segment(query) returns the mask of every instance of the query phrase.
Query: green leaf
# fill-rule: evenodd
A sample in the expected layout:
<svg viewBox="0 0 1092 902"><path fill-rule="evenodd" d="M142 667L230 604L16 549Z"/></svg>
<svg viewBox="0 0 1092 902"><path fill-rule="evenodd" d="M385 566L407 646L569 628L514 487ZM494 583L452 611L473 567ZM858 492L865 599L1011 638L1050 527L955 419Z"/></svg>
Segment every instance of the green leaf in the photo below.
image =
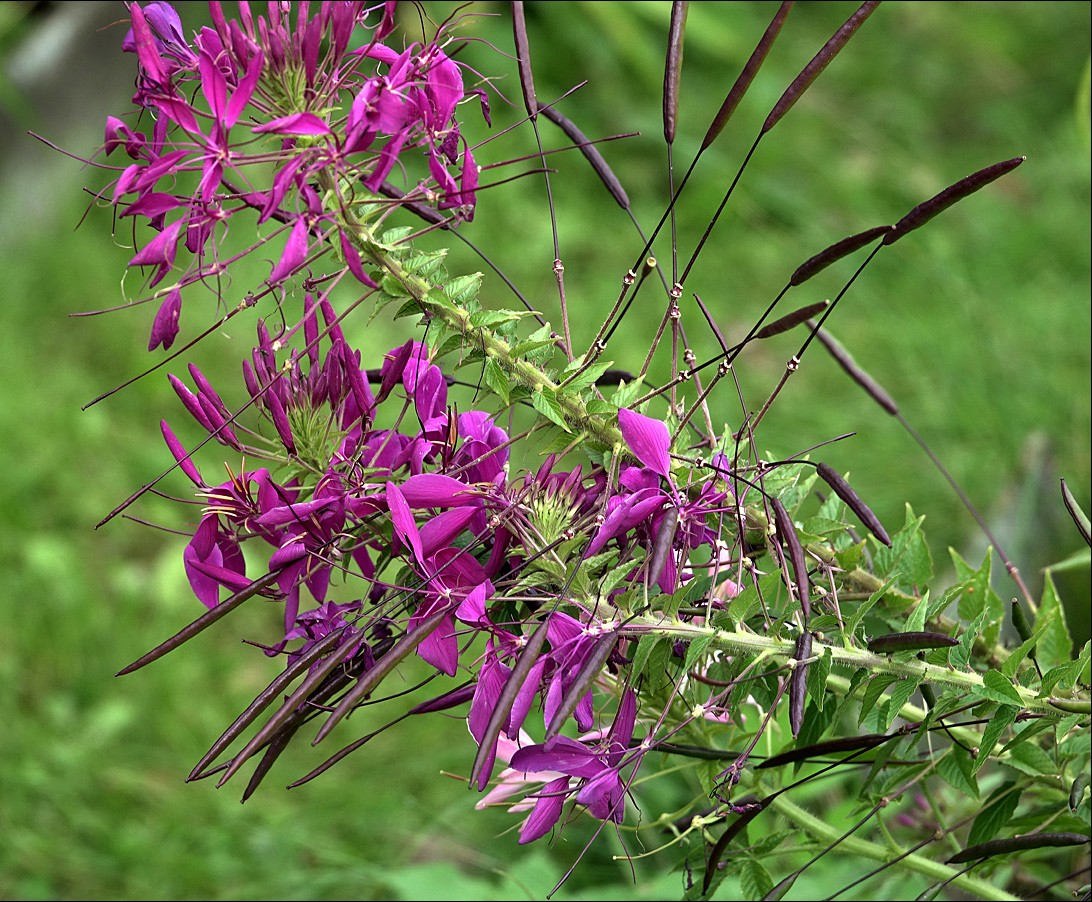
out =
<svg viewBox="0 0 1092 902"><path fill-rule="evenodd" d="M966 842L966 846L971 846L988 841L998 834L1009 820L1018 806L1021 790L1015 787L1015 782L1011 781L1004 784L992 793L983 810L975 819Z"/></svg>
<svg viewBox="0 0 1092 902"><path fill-rule="evenodd" d="M694 665L704 654L705 650L714 637L711 635L704 635L690 642L688 646L684 661L684 670L688 671L692 669Z"/></svg>
<svg viewBox="0 0 1092 902"><path fill-rule="evenodd" d="M967 668L974 641L988 615L986 610L982 609L961 638L960 645L949 649L949 660L952 666L958 670L966 670Z"/></svg>
<svg viewBox="0 0 1092 902"><path fill-rule="evenodd" d="M1036 625L1030 637L1015 650L1005 662L1002 667L1002 674L1007 677L1014 678L1018 671L1019 666L1035 647L1045 632L1053 624L1054 611L1052 610L1045 616L1036 617Z"/></svg>
<svg viewBox="0 0 1092 902"><path fill-rule="evenodd" d="M667 638L646 633L638 642L631 666L631 678L634 682L643 674L648 665L653 651L658 644L670 642Z"/></svg>
<svg viewBox="0 0 1092 902"><path fill-rule="evenodd" d="M507 406L510 402L508 389L509 383L507 376L494 358L490 357L485 360L483 375L484 383L501 398Z"/></svg>
<svg viewBox="0 0 1092 902"><path fill-rule="evenodd" d="M855 636L858 627L865 615L872 606L884 596L891 583L887 582L879 589L873 593L867 600L860 604L850 617L846 621L846 627L845 636L850 637Z"/></svg>
<svg viewBox="0 0 1092 902"><path fill-rule="evenodd" d="M908 618L904 627L900 628L899 632L919 632L924 630L928 608L928 592L927 592L916 605Z"/></svg>
<svg viewBox="0 0 1092 902"><path fill-rule="evenodd" d="M920 529L924 516L915 518L911 506L906 504L906 524L892 539L891 547L881 547L874 557L874 564L877 575L886 580L892 580L899 589L905 592L913 592L919 587L924 587L932 576L932 561Z"/></svg>
<svg viewBox="0 0 1092 902"><path fill-rule="evenodd" d="M979 791L977 783L972 772L972 762L967 752L961 746L951 746L948 752L940 760L936 769L937 774L956 790L966 795L979 799Z"/></svg>
<svg viewBox="0 0 1092 902"><path fill-rule="evenodd" d="M859 726L865 718L876 704L883 691L898 679L896 675L880 673L872 677L862 699L858 722Z"/></svg>
<svg viewBox="0 0 1092 902"><path fill-rule="evenodd" d="M641 392L641 386L643 382L643 377L639 377L630 383L620 382L618 387L609 400L618 408L626 408L638 397Z"/></svg>
<svg viewBox="0 0 1092 902"><path fill-rule="evenodd" d="M1016 706L1002 704L990 719L983 731L982 739L979 748L978 755L973 764L972 773L976 773L986 761L1003 731L1013 723L1020 708Z"/></svg>
<svg viewBox="0 0 1092 902"><path fill-rule="evenodd" d="M532 406L541 414L567 432L571 432L565 422L562 409L552 391L534 391L531 396Z"/></svg>
<svg viewBox="0 0 1092 902"><path fill-rule="evenodd" d="M983 676L983 687L974 691L980 696L1004 705L1016 705L1020 707L1024 707L1024 701L1009 679L998 671L992 670L986 672Z"/></svg>
<svg viewBox="0 0 1092 902"><path fill-rule="evenodd" d="M1044 774L1057 774L1057 769L1053 761L1047 753L1033 743L1027 742L1011 748L1009 765L1031 776L1038 776Z"/></svg>
<svg viewBox="0 0 1092 902"><path fill-rule="evenodd" d="M443 287L447 297L452 303L464 308L477 297L483 278L483 274L481 272L450 278ZM519 319L530 314L523 311L499 310L488 314L491 318L484 322L474 324L495 326L500 323ZM475 312L472 317L480 316L482 312Z"/></svg>
<svg viewBox="0 0 1092 902"><path fill-rule="evenodd" d="M773 880L764 866L757 860L749 857L744 862L739 878L742 897L749 902L759 902L774 886Z"/></svg>
<svg viewBox="0 0 1092 902"><path fill-rule="evenodd" d="M1060 602L1051 574L1046 572L1042 598L1035 625L1037 630L1041 618L1054 617L1054 622L1049 625L1040 639L1037 651L1037 659L1044 670L1069 661L1073 655L1072 639L1067 626L1063 607Z"/></svg>
<svg viewBox="0 0 1092 902"><path fill-rule="evenodd" d="M912 694L917 690L918 680L913 678L905 678L896 683L891 690L891 703L884 720L881 724L879 732L886 733L890 727L891 722L901 709L909 700Z"/></svg>
<svg viewBox="0 0 1092 902"><path fill-rule="evenodd" d="M831 668L832 656L831 649L827 646L818 660L812 663L809 667L806 679L807 696L814 701L819 711L823 710L826 691L826 683Z"/></svg>

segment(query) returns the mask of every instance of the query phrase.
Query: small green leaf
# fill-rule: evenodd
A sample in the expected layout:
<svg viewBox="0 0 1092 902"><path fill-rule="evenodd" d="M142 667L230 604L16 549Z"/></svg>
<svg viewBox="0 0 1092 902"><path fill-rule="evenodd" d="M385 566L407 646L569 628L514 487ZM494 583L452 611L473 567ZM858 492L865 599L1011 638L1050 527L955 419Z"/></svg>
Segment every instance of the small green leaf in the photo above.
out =
<svg viewBox="0 0 1092 902"><path fill-rule="evenodd" d="M509 381L505 373L495 359L490 357L485 360L483 376L485 384L501 398L507 406L510 402L508 389Z"/></svg>
<svg viewBox="0 0 1092 902"><path fill-rule="evenodd" d="M1027 742L1011 748L1009 765L1031 776L1038 776L1044 774L1057 774L1057 768L1049 755L1033 743Z"/></svg>
<svg viewBox="0 0 1092 902"><path fill-rule="evenodd" d="M646 633L638 642L631 666L631 679L635 680L643 674L649 663L653 651L657 644L668 642L667 637L660 637Z"/></svg>
<svg viewBox="0 0 1092 902"><path fill-rule="evenodd" d="M897 680L897 676L890 674L876 674L870 681L862 700L858 721L859 726L874 706L885 689Z"/></svg>
<svg viewBox="0 0 1092 902"><path fill-rule="evenodd" d="M961 746L951 746L947 754L942 757L937 765L936 772L956 790L974 798L979 798L979 792L977 784L972 772L972 763L967 752Z"/></svg>
<svg viewBox="0 0 1092 902"><path fill-rule="evenodd" d="M692 669L697 661L701 659L704 654L705 650L714 637L711 635L704 635L690 642L688 646L684 661L684 670L688 671Z"/></svg>
<svg viewBox="0 0 1092 902"><path fill-rule="evenodd" d="M532 406L541 414L567 432L571 432L564 420L563 412L552 391L537 391L532 393L531 398Z"/></svg>
<svg viewBox="0 0 1092 902"><path fill-rule="evenodd" d="M1041 619L1053 616L1054 620L1045 631L1038 644L1037 659L1044 670L1066 662L1072 658L1072 639L1067 626L1063 607L1059 601L1051 574L1046 572L1042 598L1036 618L1036 630Z"/></svg>
<svg viewBox="0 0 1092 902"><path fill-rule="evenodd" d="M992 701L1005 705L1015 705L1023 707L1024 701L1009 679L999 672L992 670L986 672L983 676L983 685L981 689L975 690L977 694Z"/></svg>
<svg viewBox="0 0 1092 902"><path fill-rule="evenodd" d="M739 878L742 897L749 902L759 902L774 886L773 880L764 866L754 858L747 858L744 863Z"/></svg>
<svg viewBox="0 0 1092 902"><path fill-rule="evenodd" d="M1015 782L1011 781L1002 785L991 795L982 811L975 819L967 839L968 847L993 839L1007 823L1018 806L1021 790L1015 787Z"/></svg>
<svg viewBox="0 0 1092 902"><path fill-rule="evenodd" d="M879 732L886 733L890 727L891 722L918 687L918 680L911 678L906 678L896 683L891 690L891 703L886 715L884 722L881 722Z"/></svg>
<svg viewBox="0 0 1092 902"><path fill-rule="evenodd" d="M978 755L973 764L972 773L976 773L986 761L1003 731L1013 723L1020 707L1002 704L991 718L984 729Z"/></svg>
<svg viewBox="0 0 1092 902"><path fill-rule="evenodd" d="M819 711L823 710L826 691L826 685L831 667L832 658L831 649L826 647L817 661L810 665L806 676L807 695L815 704Z"/></svg>

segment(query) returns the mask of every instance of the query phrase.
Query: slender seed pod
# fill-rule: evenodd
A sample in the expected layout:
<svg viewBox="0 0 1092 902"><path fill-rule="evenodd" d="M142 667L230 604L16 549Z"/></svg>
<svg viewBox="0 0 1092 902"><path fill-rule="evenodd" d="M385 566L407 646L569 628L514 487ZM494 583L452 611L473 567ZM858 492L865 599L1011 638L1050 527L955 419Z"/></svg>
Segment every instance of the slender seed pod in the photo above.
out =
<svg viewBox="0 0 1092 902"><path fill-rule="evenodd" d="M890 538L883 526L875 515L859 497L846 480L828 465L820 462L817 466L817 473L827 484L846 504L876 538L888 547L892 545Z"/></svg>
<svg viewBox="0 0 1092 902"><path fill-rule="evenodd" d="M1053 833L1031 834L1004 839L993 840L967 848L947 860L948 864L969 862L1005 853L1052 847L1066 847L1087 844L1091 840L1085 834L1068 833Z"/></svg>
<svg viewBox="0 0 1092 902"><path fill-rule="evenodd" d="M811 278L829 266L891 231L894 226L884 225L867 230L848 237L830 246L807 260L796 269L790 279L790 285L797 286Z"/></svg>
<svg viewBox="0 0 1092 902"><path fill-rule="evenodd" d="M626 192L598 149L582 131L570 120L551 106L541 105L538 110L549 120L559 126L566 135L580 150L600 179L622 209L630 210L630 202Z"/></svg>
<svg viewBox="0 0 1092 902"><path fill-rule="evenodd" d="M671 551L673 542L677 529L679 517L677 508L669 506L662 519L653 544L648 571L647 584L652 585L658 581Z"/></svg>
<svg viewBox="0 0 1092 902"><path fill-rule="evenodd" d="M896 403L886 391L864 370L858 365L846 349L825 329L819 328L815 335L831 355L847 373L856 382L889 414L894 415L898 414L898 407ZM814 322L809 321L808 325L813 331L817 328Z"/></svg>
<svg viewBox="0 0 1092 902"><path fill-rule="evenodd" d="M880 734L867 734L867 735L848 737L826 741L803 747L794 748L769 758L757 765L755 769L771 768L812 758L819 758L833 753L866 750L882 744L894 737Z"/></svg>
<svg viewBox="0 0 1092 902"><path fill-rule="evenodd" d="M1084 792L1089 783L1089 771L1085 770L1077 775L1072 783L1069 795L1069 806L1072 812L1075 814L1083 798Z"/></svg>
<svg viewBox="0 0 1092 902"><path fill-rule="evenodd" d="M812 644L812 634L806 630L797 637L795 652L793 658L798 662L791 674L789 685L790 723L792 734L795 739L798 735L802 726L806 698L806 677L809 664L801 663L810 657Z"/></svg>
<svg viewBox="0 0 1092 902"><path fill-rule="evenodd" d="M725 126L748 89L778 35L793 4L791 1L782 3L778 11L730 90L709 128L700 147L699 154L709 147L716 139Z"/></svg>
<svg viewBox="0 0 1092 902"><path fill-rule="evenodd" d="M803 614L805 625L810 618L810 586L803 549L801 545L794 526L780 499L775 498L770 500L774 511L777 533L787 549L794 573L797 591Z"/></svg>
<svg viewBox="0 0 1092 902"><path fill-rule="evenodd" d="M791 312L760 329L754 336L755 339L764 339L784 332L822 312L829 306L830 301L823 301L814 304L808 305Z"/></svg>
<svg viewBox="0 0 1092 902"><path fill-rule="evenodd" d="M663 107L664 135L667 144L673 144L676 132L682 62L683 58L683 40L689 4L686 0L675 0L672 5L669 33L668 47L665 64Z"/></svg>
<svg viewBox="0 0 1092 902"><path fill-rule="evenodd" d="M905 632L885 635L870 640L867 644L868 649L874 653L889 654L901 651L953 647L960 644L959 639L936 632Z"/></svg>
<svg viewBox="0 0 1092 902"><path fill-rule="evenodd" d="M1023 156L997 163L976 172L955 183L928 200L915 207L895 225L894 230L884 237L883 242L884 246L892 244L910 232L924 225L933 218L954 204L1019 166L1027 158Z"/></svg>
<svg viewBox="0 0 1092 902"><path fill-rule="evenodd" d="M705 897L726 848L733 838L737 835L759 814L764 810L765 804L756 802L754 807L739 815L735 821L726 828L724 832L710 851L703 882L702 895Z"/></svg>
<svg viewBox="0 0 1092 902"><path fill-rule="evenodd" d="M768 892L762 898L761 902L779 902L792 887L801 872L797 871L792 873L777 884Z"/></svg>
<svg viewBox="0 0 1092 902"><path fill-rule="evenodd" d="M936 707L936 697L931 685L927 683L921 683L918 688L928 709L931 711Z"/></svg>
<svg viewBox="0 0 1092 902"><path fill-rule="evenodd" d="M1092 699L1073 699L1051 698L1049 701L1051 705L1059 710L1069 713L1084 714L1092 713Z"/></svg>
<svg viewBox="0 0 1092 902"><path fill-rule="evenodd" d="M544 742L548 749L553 738L557 736L569 716L575 709L581 698L598 676L610 655L617 641L618 630L616 629L601 637L595 647L583 663L576 677L566 691L545 733Z"/></svg>
<svg viewBox="0 0 1092 902"><path fill-rule="evenodd" d="M762 135L768 132L791 108L840 51L850 38L871 14L879 4L879 0L868 0L845 22L788 87L767 118L761 130Z"/></svg>
<svg viewBox="0 0 1092 902"><path fill-rule="evenodd" d="M356 704L378 686L383 679L426 638L440 625L441 621L453 611L457 604L453 603L440 608L419 623L405 635L363 675L347 693L319 730L312 744L316 744L326 737L337 723L350 712Z"/></svg>
<svg viewBox="0 0 1092 902"><path fill-rule="evenodd" d="M532 121L537 119L538 108L530 59L529 44L522 0L513 0L512 5L514 39L521 87L525 103L525 107Z"/></svg>
<svg viewBox="0 0 1092 902"><path fill-rule="evenodd" d="M1061 485L1064 503L1070 515L1087 544L1092 545L1092 536L1090 536L1090 523L1089 519L1082 510L1068 487L1064 478L1061 478Z"/></svg>
<svg viewBox="0 0 1092 902"><path fill-rule="evenodd" d="M233 610L245 601L267 589L277 581L283 568L278 568L257 579L225 601L221 602L164 642L131 664L114 674L120 676L133 672L158 659L192 638Z"/></svg>

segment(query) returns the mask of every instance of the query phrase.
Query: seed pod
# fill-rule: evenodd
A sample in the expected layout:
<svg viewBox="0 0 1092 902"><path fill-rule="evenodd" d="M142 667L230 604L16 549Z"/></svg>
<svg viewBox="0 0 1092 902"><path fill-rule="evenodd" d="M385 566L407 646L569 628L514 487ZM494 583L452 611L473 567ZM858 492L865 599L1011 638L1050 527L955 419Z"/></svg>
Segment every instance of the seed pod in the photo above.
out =
<svg viewBox="0 0 1092 902"><path fill-rule="evenodd" d="M538 109L530 59L528 36L524 14L524 3L520 0L513 0L512 5L514 39L521 87L525 103L525 107L532 121L536 120Z"/></svg>
<svg viewBox="0 0 1092 902"><path fill-rule="evenodd" d="M1067 485L1064 478L1061 478L1061 485L1064 503L1070 515L1087 544L1092 545L1092 536L1090 536L1090 521L1075 499Z"/></svg>
<svg viewBox="0 0 1092 902"><path fill-rule="evenodd" d="M871 14L879 4L879 0L868 0L846 21L801 72L781 97L767 118L761 130L762 135L768 132L791 108L840 51L849 39Z"/></svg>
<svg viewBox="0 0 1092 902"><path fill-rule="evenodd" d="M1051 705L1059 710L1069 713L1084 714L1092 713L1092 699L1055 699L1048 699Z"/></svg>
<svg viewBox="0 0 1092 902"><path fill-rule="evenodd" d="M762 897L762 902L779 902L792 887L800 873L800 871L792 873L781 881Z"/></svg>
<svg viewBox="0 0 1092 902"><path fill-rule="evenodd" d="M803 747L798 747L768 758L760 764L756 765L756 769L771 768L812 758L822 757L826 755L841 752L866 750L879 745L894 737L880 734L869 734L860 736L847 737L818 743Z"/></svg>
<svg viewBox="0 0 1092 902"><path fill-rule="evenodd" d="M822 312L829 306L830 301L824 301L800 308L763 327L754 335L754 339L764 339L784 332Z"/></svg>
<svg viewBox="0 0 1092 902"><path fill-rule="evenodd" d="M936 706L936 696L930 684L926 683L921 683L918 688L926 705L930 711Z"/></svg>
<svg viewBox="0 0 1092 902"><path fill-rule="evenodd" d="M960 644L960 640L943 634L932 632L906 632L884 635L873 639L867 643L868 649L874 653L889 654L901 651L949 647L953 647Z"/></svg>
<svg viewBox="0 0 1092 902"><path fill-rule="evenodd" d="M1073 781L1069 795L1069 806L1072 812L1075 814L1083 798L1085 788L1089 785L1089 772L1086 770L1078 774Z"/></svg>
<svg viewBox="0 0 1092 902"><path fill-rule="evenodd" d="M800 663L810 657L812 642L812 634L806 630L797 637L794 660L798 662L792 672L789 683L790 725L794 739L798 736L802 723L806 700L806 676L809 664Z"/></svg>
<svg viewBox="0 0 1092 902"><path fill-rule="evenodd" d="M817 468L817 473L827 484L847 505L876 538L888 547L892 544L886 531L876 516L859 497L846 480L825 463L818 463Z"/></svg>
<svg viewBox="0 0 1092 902"><path fill-rule="evenodd" d="M569 139L577 146L616 201L625 210L630 210L630 202L627 194L619 181L597 148L583 132L570 120L551 106L541 105L538 110L549 120L559 126Z"/></svg>
<svg viewBox="0 0 1092 902"><path fill-rule="evenodd" d="M958 853L947 861L948 864L972 861L1010 852L1052 847L1066 847L1086 844L1090 842L1089 836L1074 833L1027 834L1026 835L1004 839L993 840L970 847Z"/></svg>
<svg viewBox="0 0 1092 902"><path fill-rule="evenodd" d="M867 230L841 240L810 258L797 268L790 279L790 285L795 286L800 285L835 262L852 253L891 231L892 225L884 225Z"/></svg>
<svg viewBox="0 0 1092 902"><path fill-rule="evenodd" d="M777 533L787 549L794 573L797 591L803 614L805 625L810 618L810 585L803 550L791 520L781 501L775 497L770 501L774 510Z"/></svg>
<svg viewBox="0 0 1092 902"><path fill-rule="evenodd" d="M779 32L794 3L790 2L783 2L725 99L709 128L700 147L699 154L709 147L719 135L732 115L756 75Z"/></svg>
<svg viewBox="0 0 1092 902"><path fill-rule="evenodd" d="M663 570L671 550L678 524L678 510L673 506L669 506L660 523L653 545L650 558L647 582L649 586L657 582Z"/></svg>
<svg viewBox="0 0 1092 902"><path fill-rule="evenodd" d="M670 145L674 141L676 132L682 59L683 59L683 39L689 3L682 0L675 0L672 5L672 10L669 29L669 38L665 66L663 108L664 134L666 143Z"/></svg>
<svg viewBox="0 0 1092 902"><path fill-rule="evenodd" d="M894 415L898 414L898 407L896 403L886 391L865 371L858 365L846 349L839 344L830 333L820 327L815 335L831 355L847 373L856 382L889 414ZM808 322L809 327L815 330L814 322Z"/></svg>
<svg viewBox="0 0 1092 902"><path fill-rule="evenodd" d="M1020 165L1027 157L1018 157L1013 159L997 163L976 172L955 183L928 200L915 207L895 225L894 230L885 236L883 242L885 246L893 243L910 232L922 226L949 207Z"/></svg>

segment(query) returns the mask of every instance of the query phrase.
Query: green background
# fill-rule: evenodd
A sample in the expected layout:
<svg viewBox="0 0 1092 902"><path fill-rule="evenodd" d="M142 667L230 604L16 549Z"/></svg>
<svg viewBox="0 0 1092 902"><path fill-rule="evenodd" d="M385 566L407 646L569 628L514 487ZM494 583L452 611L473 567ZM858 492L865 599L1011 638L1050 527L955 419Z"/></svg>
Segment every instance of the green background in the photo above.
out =
<svg viewBox="0 0 1092 902"><path fill-rule="evenodd" d="M101 187L108 179L26 137L31 128L73 152L91 155L106 115L127 110L135 59L116 52L126 27L115 4L5 5L0 259L2 388L0 522L8 627L0 653L0 898L541 897L564 874L591 833L574 823L553 848L518 848L510 814L474 812L464 784L439 773L467 774L474 748L460 720L440 717L401 724L315 782L286 794L280 788L326 757L303 744L286 755L256 797L240 807L237 787L181 782L205 749L275 672L275 665L238 638L269 636L268 611L246 611L139 674L116 680L111 675L201 612L181 574L181 538L119 519L96 532L93 524L170 462L156 423L165 417L188 441L197 436L161 371L83 413L79 407L160 359L144 352L153 309L71 320L66 314L117 305L131 237L125 222L110 239L110 210L92 209L80 186ZM883 5L787 117L764 139L686 288L701 294L729 338L741 336L802 260L843 236L888 221L975 169L1021 154L1022 167L881 254L841 303L829 327L891 394L981 510L1029 579L1082 546L1060 503L1057 478L1064 475L1087 511L1090 462L1089 168L1087 79L1089 4L891 3ZM648 230L666 202L660 98L668 3L528 4L538 98L552 101L586 78L590 82L560 106L592 138L640 131L641 136L601 145ZM973 522L908 436L815 347L764 422L759 445L782 458L850 430L858 435L821 451L890 527L900 525L906 501L922 514L939 575L948 570L948 544L977 562L984 546ZM641 247L625 217L575 151L550 158L573 333L588 341ZM688 254L779 94L854 7L818 2L798 7L735 118L704 158L679 206L679 252ZM693 4L688 25L675 169L683 169L777 4ZM465 229L556 326L560 321L544 187L535 175L481 193L475 222ZM638 864L636 889L611 837L581 862L562 897L673 897L682 883L674 852ZM242 398L237 364L253 334L251 320L203 343L194 356L226 397ZM745 354L737 365L749 407L759 406L802 337L792 332ZM606 354L636 370L662 312L662 298L647 290ZM459 57L484 73L507 72L495 85L513 104L493 96L494 133L520 119L522 103L511 63L480 42ZM789 295L790 307L834 296L853 270L849 260ZM408 321L354 331L368 363L408 335ZM469 20L462 29L511 52L506 4L481 5L504 18ZM525 127L476 151L481 164L530 154L534 139ZM181 528L177 505L148 495L131 513L155 523ZM1071 616L1089 610L1086 567L1062 576ZM213 321L211 297L193 293L182 317L191 334ZM684 302L684 323L700 359L714 347L695 310ZM681 802L666 786L642 796L646 821ZM715 394L714 421L739 426L739 401ZM851 898L907 895L907 886L873 883ZM481 295L488 306L515 306L492 277ZM468 134L487 136L473 101L460 114ZM487 183L533 168L527 161L483 173ZM464 251L452 251L452 272L484 268ZM203 4L182 9L187 32L200 26ZM543 141L556 148L565 141L543 121ZM233 303L251 284L239 277L227 295ZM199 462L207 475L223 466L210 454ZM342 736L383 723L382 712ZM437 22L453 7L428 6Z"/></svg>

